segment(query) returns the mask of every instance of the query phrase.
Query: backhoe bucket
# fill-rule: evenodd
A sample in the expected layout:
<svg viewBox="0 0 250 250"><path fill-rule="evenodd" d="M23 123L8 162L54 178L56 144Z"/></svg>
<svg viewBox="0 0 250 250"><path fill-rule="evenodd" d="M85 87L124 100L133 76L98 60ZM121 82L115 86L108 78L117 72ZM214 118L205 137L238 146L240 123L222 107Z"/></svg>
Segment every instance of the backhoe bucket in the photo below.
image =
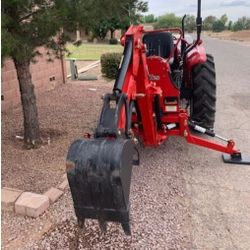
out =
<svg viewBox="0 0 250 250"><path fill-rule="evenodd" d="M106 221L111 221L120 222L126 234L130 234L129 215L129 198L131 178L134 150L134 144L131 140L123 139L103 138L99 139L80 139L73 142L68 151L66 167L69 184L74 204L75 211L79 225L84 225L85 218L95 219L99 220L100 227L105 230L106 225Z"/></svg>

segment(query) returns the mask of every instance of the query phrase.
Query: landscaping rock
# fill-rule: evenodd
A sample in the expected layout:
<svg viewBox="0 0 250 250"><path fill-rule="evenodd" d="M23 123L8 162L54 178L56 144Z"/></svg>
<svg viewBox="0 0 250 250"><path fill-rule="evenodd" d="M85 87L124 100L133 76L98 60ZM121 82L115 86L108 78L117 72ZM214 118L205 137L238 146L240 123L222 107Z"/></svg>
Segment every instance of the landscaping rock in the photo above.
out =
<svg viewBox="0 0 250 250"><path fill-rule="evenodd" d="M22 190L15 189L4 187L1 191L1 204L3 209L8 209L13 210L15 202L18 198L23 192Z"/></svg>
<svg viewBox="0 0 250 250"><path fill-rule="evenodd" d="M66 173L62 176L62 180L68 179L67 178L67 174Z"/></svg>
<svg viewBox="0 0 250 250"><path fill-rule="evenodd" d="M66 179L64 179L62 183L58 185L58 189L62 190L63 192L68 186L68 180Z"/></svg>
<svg viewBox="0 0 250 250"><path fill-rule="evenodd" d="M21 195L17 200L15 204L15 210L17 214L19 214L28 216L36 218L49 208L49 199L47 196L39 194L29 192L25 192L21 194Z"/></svg>
<svg viewBox="0 0 250 250"><path fill-rule="evenodd" d="M51 204L58 200L63 194L63 191L60 190L56 188L53 187L51 188L46 192L43 194L49 198Z"/></svg>

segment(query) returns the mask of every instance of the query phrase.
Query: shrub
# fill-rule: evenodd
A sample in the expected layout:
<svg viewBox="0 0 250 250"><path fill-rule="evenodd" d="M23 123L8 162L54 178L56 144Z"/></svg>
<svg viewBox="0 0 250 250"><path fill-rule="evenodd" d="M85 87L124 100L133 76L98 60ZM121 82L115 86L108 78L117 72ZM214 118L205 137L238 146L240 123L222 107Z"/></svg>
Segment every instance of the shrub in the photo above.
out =
<svg viewBox="0 0 250 250"><path fill-rule="evenodd" d="M215 32L223 32L221 31L225 30L225 26L223 22L220 20L218 20L214 22L212 27L212 31Z"/></svg>
<svg viewBox="0 0 250 250"><path fill-rule="evenodd" d="M165 28L177 27L181 27L181 18L176 16L176 15L172 13L168 13L159 17L157 22L154 24L154 28L156 29Z"/></svg>
<svg viewBox="0 0 250 250"><path fill-rule="evenodd" d="M101 68L102 74L108 78L113 79L115 79L117 75L120 63L122 57L122 53L106 53L101 56Z"/></svg>
<svg viewBox="0 0 250 250"><path fill-rule="evenodd" d="M118 44L118 40L116 38L112 38L109 40L109 44L113 45L117 45Z"/></svg>

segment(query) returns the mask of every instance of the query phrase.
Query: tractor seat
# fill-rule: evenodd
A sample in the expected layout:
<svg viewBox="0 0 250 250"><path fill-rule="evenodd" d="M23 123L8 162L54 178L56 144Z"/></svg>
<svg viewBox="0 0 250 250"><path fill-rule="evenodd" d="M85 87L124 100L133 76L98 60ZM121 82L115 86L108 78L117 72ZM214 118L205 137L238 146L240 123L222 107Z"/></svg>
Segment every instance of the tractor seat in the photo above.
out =
<svg viewBox="0 0 250 250"><path fill-rule="evenodd" d="M174 47L173 38L171 33L167 32L159 32L155 33L149 33L143 36L143 43L146 44L147 48L147 51L146 56L159 56L165 59L167 59L169 58Z"/></svg>

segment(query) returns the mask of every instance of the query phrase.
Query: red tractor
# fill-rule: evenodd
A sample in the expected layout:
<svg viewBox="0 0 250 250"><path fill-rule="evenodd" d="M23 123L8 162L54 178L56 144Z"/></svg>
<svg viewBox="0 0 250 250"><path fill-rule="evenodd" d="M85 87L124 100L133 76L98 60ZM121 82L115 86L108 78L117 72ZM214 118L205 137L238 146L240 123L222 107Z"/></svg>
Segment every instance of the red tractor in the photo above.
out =
<svg viewBox="0 0 250 250"><path fill-rule="evenodd" d="M180 136L185 138L187 142L193 144L223 152L223 161L231 163L249 164L250 160L242 158L241 152L235 148L235 143L216 134L213 129L215 120L216 88L215 67L213 56L206 53L200 38L202 25L201 10L201 1L198 0L197 31L197 39L191 44L185 39L184 26L185 15L182 21L182 29L164 29L149 31L144 31L143 26L131 26L121 40L124 50L123 56L115 83L113 88L113 92L104 96L104 103L99 122L93 138L89 135L85 138L74 141L68 151L66 167L67 174L79 226L83 226L86 218L98 219L101 229L105 230L107 221L120 222L126 234L130 234L129 213L129 200L132 166L139 165L139 154L137 148L138 139L146 146L158 147L171 136ZM221 139L225 143L220 143L200 137L200 133Z"/></svg>

